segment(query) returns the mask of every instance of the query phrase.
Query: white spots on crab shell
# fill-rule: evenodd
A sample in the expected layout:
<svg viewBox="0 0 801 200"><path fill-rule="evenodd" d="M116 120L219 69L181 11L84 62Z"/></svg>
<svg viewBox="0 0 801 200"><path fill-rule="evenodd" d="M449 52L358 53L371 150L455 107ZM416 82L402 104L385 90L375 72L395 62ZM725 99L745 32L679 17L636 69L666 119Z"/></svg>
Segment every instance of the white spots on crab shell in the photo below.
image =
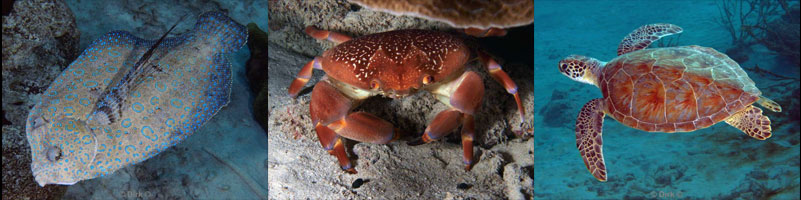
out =
<svg viewBox="0 0 801 200"><path fill-rule="evenodd" d="M370 80L374 78L390 78L381 76L381 71L393 71L389 68L396 67L402 67L405 62L423 62L413 67L418 73L436 74L441 73L446 60L450 54L462 48L463 44L459 39L446 33L422 30L400 30L374 34L356 38L333 48L330 55L333 60L337 62L343 63L347 66L351 66L352 74L360 81ZM371 62L378 59L390 61L397 65L385 66L378 66ZM412 59L422 59L418 61Z"/></svg>

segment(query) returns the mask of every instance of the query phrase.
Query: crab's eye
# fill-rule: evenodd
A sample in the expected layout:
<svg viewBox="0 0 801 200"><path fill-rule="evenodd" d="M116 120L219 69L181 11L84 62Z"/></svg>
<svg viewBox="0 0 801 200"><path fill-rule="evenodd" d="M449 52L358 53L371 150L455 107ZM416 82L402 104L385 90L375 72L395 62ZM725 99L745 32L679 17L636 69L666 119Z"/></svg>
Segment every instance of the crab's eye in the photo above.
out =
<svg viewBox="0 0 801 200"><path fill-rule="evenodd" d="M434 77L430 75L424 75L424 76L422 80L423 84L427 85L433 83L434 81Z"/></svg>
<svg viewBox="0 0 801 200"><path fill-rule="evenodd" d="M379 89L380 85L378 81L376 80L372 80L374 81L371 81L370 85L370 89L377 90L375 89Z"/></svg>

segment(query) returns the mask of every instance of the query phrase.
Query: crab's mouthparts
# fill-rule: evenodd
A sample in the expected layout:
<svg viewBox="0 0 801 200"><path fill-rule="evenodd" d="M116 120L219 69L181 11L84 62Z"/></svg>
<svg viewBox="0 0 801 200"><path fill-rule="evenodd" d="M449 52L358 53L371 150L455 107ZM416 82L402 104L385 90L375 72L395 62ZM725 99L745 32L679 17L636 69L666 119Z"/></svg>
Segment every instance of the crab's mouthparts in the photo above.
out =
<svg viewBox="0 0 801 200"><path fill-rule="evenodd" d="M416 90L392 90L388 91L384 91L381 95L391 98L401 98L406 97L416 92Z"/></svg>

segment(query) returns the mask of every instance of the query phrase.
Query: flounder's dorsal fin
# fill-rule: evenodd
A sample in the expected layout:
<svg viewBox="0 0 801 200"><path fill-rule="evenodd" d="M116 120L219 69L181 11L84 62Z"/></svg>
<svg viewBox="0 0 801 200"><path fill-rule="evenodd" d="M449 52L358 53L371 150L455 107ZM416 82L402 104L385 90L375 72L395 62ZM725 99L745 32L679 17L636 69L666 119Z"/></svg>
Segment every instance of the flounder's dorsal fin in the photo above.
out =
<svg viewBox="0 0 801 200"><path fill-rule="evenodd" d="M630 33L623 39L619 45L617 52L618 56L626 53L647 48L652 42L657 40L665 36L681 33L683 29L677 25L660 23L661 24L651 24L642 26Z"/></svg>
<svg viewBox="0 0 801 200"><path fill-rule="evenodd" d="M106 125L115 122L121 118L121 108L124 100L129 94L129 92L134 91L137 85L142 82L147 77L157 71L163 71L160 67L156 65L150 60L155 50L184 17L182 16L179 20L150 47L134 65L122 78L119 82L108 88L101 96L100 102L98 101L92 114L92 119L96 120L99 124Z"/></svg>

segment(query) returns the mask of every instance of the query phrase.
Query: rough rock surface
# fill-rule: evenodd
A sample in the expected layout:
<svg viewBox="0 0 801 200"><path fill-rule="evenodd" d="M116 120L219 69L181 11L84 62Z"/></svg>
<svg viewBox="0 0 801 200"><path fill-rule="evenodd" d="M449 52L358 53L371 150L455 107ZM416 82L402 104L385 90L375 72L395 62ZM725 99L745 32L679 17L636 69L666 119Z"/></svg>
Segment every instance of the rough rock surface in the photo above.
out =
<svg viewBox="0 0 801 200"><path fill-rule="evenodd" d="M531 197L534 192L530 189L533 178L533 139L516 138L512 132L519 130L520 121L513 98L481 68L475 66L471 68L483 76L486 89L484 103L477 116L475 150L478 161L471 171L465 172L461 161L462 151L458 133L448 135L444 140L418 146L409 146L405 144L422 132L433 117L447 107L425 92L400 99L391 99L379 97L371 98L355 109L375 114L409 133L398 141L385 145L381 145L348 141L346 146L359 173L354 175L347 174L340 169L335 158L322 149L311 124L308 112L311 88L325 74L316 70L310 82L301 92L297 100L293 100L288 97L286 89L302 66L311 59L270 42L268 56L270 108L268 142L268 168L271 198L309 198L313 199L348 198L431 199L497 199L507 197ZM533 97L531 79L531 67L517 64L504 64L505 69L519 86L525 106L531 109ZM352 183L359 178L368 181L357 189L351 188ZM525 116L530 120L533 115L529 109Z"/></svg>
<svg viewBox="0 0 801 200"><path fill-rule="evenodd" d="M80 28L85 27L92 30L81 29L82 34L80 47L85 48L90 42L108 32L115 30L123 30L136 33L143 38L158 38L182 17L186 15L185 20L177 26L173 32L168 37L183 33L179 30L191 30L195 23L190 20L186 20L208 11L219 11L227 13L229 17L242 24L253 22L262 27L267 27L267 13L265 9L267 2L262 0L243 0L235 1L213 0L192 1L178 0L152 1L129 0L109 1L87 0L67 0L68 5L76 15L77 21L81 23Z"/></svg>
<svg viewBox="0 0 801 200"><path fill-rule="evenodd" d="M399 29L430 29L445 30L450 28L447 24L408 16L397 16L381 12L373 11L348 2L344 0L320 0L316 1L270 1L268 6L270 18L269 31L269 40L284 47L308 56L320 55L323 50L333 46L330 42L317 41L303 33L303 29L307 26L314 26L322 30L328 30L341 32L353 37Z"/></svg>
<svg viewBox="0 0 801 200"><path fill-rule="evenodd" d="M67 190L65 186L49 186L42 188L35 183L30 170L30 150L25 134L25 121L29 110L38 100L39 96L60 73L79 53L77 47L80 35L76 27L74 15L62 0L34 0L32 1L16 1L12 11L8 16L3 16L2 35L2 82L3 92L2 96L3 128L2 126L3 199L35 199L58 198Z"/></svg>
<svg viewBox="0 0 801 200"><path fill-rule="evenodd" d="M255 98L253 102L254 116L255 119L266 132L268 119L268 94L267 83L268 79L267 64L268 59L267 52L268 44L267 37L267 33L263 31L254 23L247 24L249 37L248 38L247 46L250 51L250 56L245 65L246 69L245 73L251 90L254 94Z"/></svg>

